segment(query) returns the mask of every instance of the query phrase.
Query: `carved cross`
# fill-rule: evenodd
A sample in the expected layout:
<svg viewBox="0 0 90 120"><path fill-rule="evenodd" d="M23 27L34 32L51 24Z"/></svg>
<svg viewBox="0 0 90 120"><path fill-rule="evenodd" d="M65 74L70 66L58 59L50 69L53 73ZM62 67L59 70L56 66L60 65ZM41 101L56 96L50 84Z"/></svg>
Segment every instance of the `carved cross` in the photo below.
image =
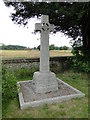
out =
<svg viewBox="0 0 90 120"><path fill-rule="evenodd" d="M39 31L41 32L41 36L40 49L40 72L49 72L50 69L49 64L49 33L54 31L54 25L50 24L49 21L49 16L47 15L42 15L41 19L41 23L36 23L35 26L35 30L36 32Z"/></svg>

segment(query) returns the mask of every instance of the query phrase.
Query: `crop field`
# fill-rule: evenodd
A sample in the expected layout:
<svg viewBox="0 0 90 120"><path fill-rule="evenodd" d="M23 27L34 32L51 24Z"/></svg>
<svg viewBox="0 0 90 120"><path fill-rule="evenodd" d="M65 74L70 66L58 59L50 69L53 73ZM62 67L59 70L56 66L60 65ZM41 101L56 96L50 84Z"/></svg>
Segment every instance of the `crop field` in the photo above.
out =
<svg viewBox="0 0 90 120"><path fill-rule="evenodd" d="M40 57L40 51L38 50L0 50L0 56L2 56L2 59L7 59L20 58L36 58ZM50 50L50 57L63 56L72 56L71 50Z"/></svg>

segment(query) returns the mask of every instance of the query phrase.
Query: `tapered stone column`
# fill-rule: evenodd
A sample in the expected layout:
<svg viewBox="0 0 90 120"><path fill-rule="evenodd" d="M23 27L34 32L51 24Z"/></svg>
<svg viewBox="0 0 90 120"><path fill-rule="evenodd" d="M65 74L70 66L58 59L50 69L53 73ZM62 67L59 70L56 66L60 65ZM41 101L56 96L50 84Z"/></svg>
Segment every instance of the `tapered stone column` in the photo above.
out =
<svg viewBox="0 0 90 120"><path fill-rule="evenodd" d="M43 15L41 19L42 28L41 29L41 36L40 49L40 72L49 72L49 37L50 27L49 29L50 25L48 20L48 16L44 15ZM54 30L54 25L53 28Z"/></svg>
<svg viewBox="0 0 90 120"><path fill-rule="evenodd" d="M54 91L58 90L58 86L55 74L52 72L50 72L49 59L49 33L52 31L54 31L54 25L53 25L49 23L49 17L47 15L43 15L41 18L41 23L36 23L35 28L36 31L40 31L41 33L40 49L40 72L35 72L33 78L33 80L35 84L35 92L39 93L43 93L47 92Z"/></svg>

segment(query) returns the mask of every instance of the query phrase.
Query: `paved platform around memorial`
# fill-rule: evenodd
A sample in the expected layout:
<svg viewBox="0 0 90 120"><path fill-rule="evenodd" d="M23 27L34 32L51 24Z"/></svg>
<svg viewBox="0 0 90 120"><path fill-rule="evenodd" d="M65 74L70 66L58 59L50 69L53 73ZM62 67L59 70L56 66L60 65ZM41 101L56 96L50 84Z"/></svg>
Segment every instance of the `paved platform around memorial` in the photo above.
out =
<svg viewBox="0 0 90 120"><path fill-rule="evenodd" d="M17 83L18 87L19 96L20 106L21 109L26 109L30 107L35 107L45 104L59 103L65 101L70 100L70 99L78 97L78 98L80 97L84 97L85 95L85 94L78 90L68 84L57 78L56 77L58 84L58 89L57 91L53 91L45 93L35 93L34 88L34 84L33 80L22 81Z"/></svg>

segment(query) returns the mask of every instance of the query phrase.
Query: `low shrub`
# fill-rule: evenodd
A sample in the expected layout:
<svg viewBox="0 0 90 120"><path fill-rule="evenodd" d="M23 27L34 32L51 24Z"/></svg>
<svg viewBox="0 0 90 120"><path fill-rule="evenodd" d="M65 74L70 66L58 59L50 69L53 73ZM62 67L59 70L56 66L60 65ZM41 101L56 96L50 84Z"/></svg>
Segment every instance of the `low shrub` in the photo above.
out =
<svg viewBox="0 0 90 120"><path fill-rule="evenodd" d="M2 70L2 99L3 107L7 107L8 104L9 106L10 101L15 98L17 97L17 90L16 77L6 69L4 67Z"/></svg>
<svg viewBox="0 0 90 120"><path fill-rule="evenodd" d="M79 71L83 72L82 71L88 73L90 72L90 61L89 63L90 59L90 55L86 56L88 55L85 56L81 51L81 50L78 50L81 49L81 46L79 49L76 47L75 48L74 47L72 51L73 55L73 61L72 59L73 64L72 65L74 70L78 72L81 72Z"/></svg>
<svg viewBox="0 0 90 120"><path fill-rule="evenodd" d="M90 72L90 68L88 64L88 62L80 61L76 60L76 58L74 58L73 61L73 67L75 71L80 72L81 71L82 72L86 72L86 73Z"/></svg>

